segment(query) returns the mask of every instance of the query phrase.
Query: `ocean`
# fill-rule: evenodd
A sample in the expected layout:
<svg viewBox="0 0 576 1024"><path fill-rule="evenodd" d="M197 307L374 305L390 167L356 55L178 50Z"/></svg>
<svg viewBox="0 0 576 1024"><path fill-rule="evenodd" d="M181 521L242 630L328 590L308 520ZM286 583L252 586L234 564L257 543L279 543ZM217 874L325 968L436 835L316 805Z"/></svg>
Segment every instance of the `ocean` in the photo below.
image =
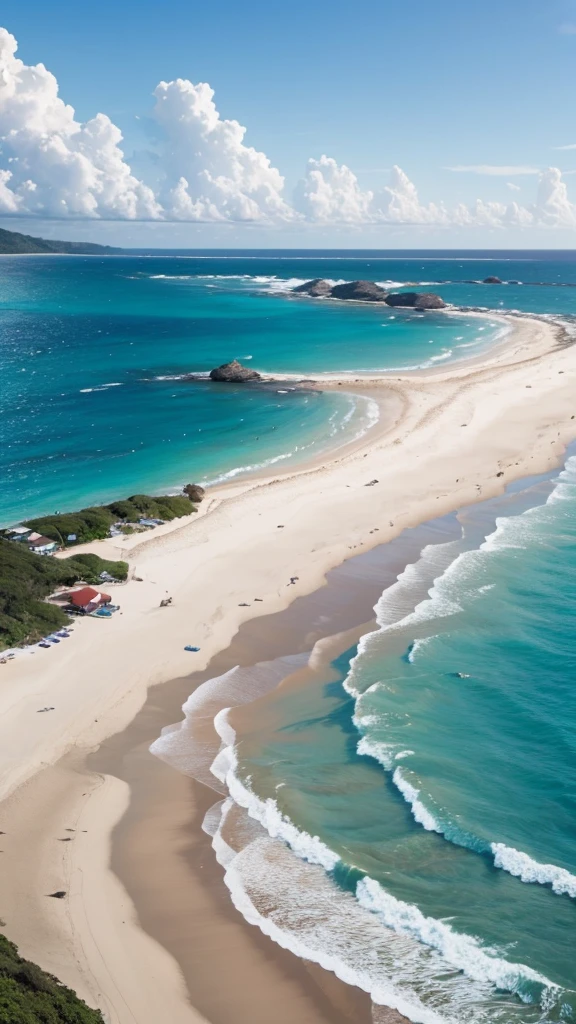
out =
<svg viewBox="0 0 576 1024"><path fill-rule="evenodd" d="M324 276L337 281L365 276L400 286L404 281L437 279L465 271L441 262L295 257L272 253L260 256L0 257L0 357L2 374L0 468L5 485L0 494L0 525L8 525L24 517L79 508L135 493L175 491L188 482L217 482L257 469L290 466L362 435L375 422L376 404L357 395L287 390L286 386L256 388L224 387L181 379L190 372L204 373L233 357L264 373L287 373L319 379L328 372L351 373L440 365L480 351L503 334L501 321L477 318L289 298L291 288L310 277ZM475 305L490 286L466 286ZM462 265L466 272L486 276L486 264ZM452 286L445 286L446 297L452 300Z"/></svg>
<svg viewBox="0 0 576 1024"><path fill-rule="evenodd" d="M386 1018L378 1007L390 1006L420 1024L530 1024L576 1020L576 644L573 626L576 609L576 450L559 471L515 483L502 497L465 508L434 527L392 583L385 578L373 623L365 623L358 641L323 641L308 652L232 671L201 686L184 706L184 722L165 731L152 747L154 753L214 787L220 798L204 821L233 902L240 913L273 941L372 994L374 1024ZM487 288L506 307L571 317L576 262L524 266L522 278L550 283L495 286L456 284L436 288L443 296L472 304L488 304ZM199 743L194 730L205 713L212 714L221 747ZM520 280L519 267L496 270L491 262L490 273ZM350 622L353 626L357 583L350 590ZM448 265L444 279L456 280L456 265Z"/></svg>
<svg viewBox="0 0 576 1024"><path fill-rule="evenodd" d="M215 789L220 798L205 821L235 907L272 940L371 993L377 1023L379 1005L392 1006L412 1021L428 1024L522 1024L576 1020L576 968L574 949L576 881L576 727L574 615L576 611L576 456L570 457L563 471L515 484L503 497L474 505L435 525L420 548L418 531L412 531L413 555L395 581L387 584L358 643L336 652L322 640L310 651L231 671L200 686L184 706L184 723L167 729L152 747L153 753ZM374 552L372 572L350 566L350 621L353 625L361 572L372 587L379 564ZM214 716L217 743L206 743L206 716Z"/></svg>
<svg viewBox="0 0 576 1024"><path fill-rule="evenodd" d="M354 604L361 581L350 587L350 623L357 635L321 641L312 650L230 672L199 687L184 707L185 721L167 729L152 747L154 753L214 787L216 801L204 821L234 904L243 916L276 942L372 994L374 1024L385 1004L420 1024L529 1024L576 1021L576 640L576 453L569 452L563 469L515 484L501 497L466 508L408 537L409 554L396 578L382 573L382 591L371 622L356 623ZM227 479L252 467L297 461L369 429L374 410L346 395L321 393L321 374L444 364L480 351L501 336L501 323L489 315L510 308L572 319L576 313L576 258L550 254L398 256L371 254L207 253L107 258L5 258L0 262L2 335L6 408L3 417L4 520L142 490L170 489L190 479ZM413 313L290 299L290 287L310 277L374 280L429 288L456 304L487 308L487 318ZM319 391L217 389L181 379L235 356L264 371L301 374L319 381ZM215 743L195 740L195 728L214 716ZM488 273L515 284L483 285ZM374 552L371 585L381 564Z"/></svg>

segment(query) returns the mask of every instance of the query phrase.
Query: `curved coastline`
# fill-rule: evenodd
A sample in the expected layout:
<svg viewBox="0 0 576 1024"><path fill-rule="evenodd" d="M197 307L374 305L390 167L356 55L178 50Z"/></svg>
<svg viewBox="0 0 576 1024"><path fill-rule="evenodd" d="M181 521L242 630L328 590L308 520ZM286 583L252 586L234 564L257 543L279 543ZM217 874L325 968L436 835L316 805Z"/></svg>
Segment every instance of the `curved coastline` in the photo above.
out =
<svg viewBox="0 0 576 1024"><path fill-rule="evenodd" d="M8 921L9 932L25 954L59 975L89 1001L104 1007L113 1020L124 1021L126 1003L141 1024L158 1020L151 982L144 974L157 966L174 1021L201 1020L190 1007L173 959L142 932L129 898L108 868L111 830L128 804L127 787L94 772L88 780L68 768L68 781L43 808L37 793L60 758L89 751L126 726L144 702L148 687L186 674L191 666L182 644L197 641L202 650L193 667L203 668L249 618L279 610L322 586L327 570L398 535L407 528L499 492L514 479L553 468L576 433L574 399L576 348L562 342L557 326L528 317L516 322L499 350L428 372L378 376L353 382L358 393L395 392L403 409L393 425L370 431L351 452L340 452L328 462L242 480L211 489L201 516L142 542L99 542L96 550L127 554L144 582L131 581L122 591L124 615L108 625L107 644L102 644L102 623L83 622L66 649L4 665L1 725L4 811L24 829L42 809L43 830L37 845L22 863L6 849L2 892L11 907L11 892L23 894L31 870L38 884L26 897L20 918ZM101 837L90 849L83 839L59 848L53 838L65 819ZM57 918L41 893L64 878L73 897ZM168 590L175 595L175 607L166 613L158 611L159 598ZM56 705L55 716L34 716L39 702ZM113 959L122 940L131 961ZM109 903L96 910L105 892ZM297 572L299 578L292 587L287 580Z"/></svg>

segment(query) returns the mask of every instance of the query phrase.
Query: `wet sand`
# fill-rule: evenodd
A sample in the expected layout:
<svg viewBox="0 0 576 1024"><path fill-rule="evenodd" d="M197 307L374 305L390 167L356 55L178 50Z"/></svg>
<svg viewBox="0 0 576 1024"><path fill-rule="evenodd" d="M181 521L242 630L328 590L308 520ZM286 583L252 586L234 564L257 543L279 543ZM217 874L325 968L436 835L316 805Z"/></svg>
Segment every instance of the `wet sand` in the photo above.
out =
<svg viewBox="0 0 576 1024"><path fill-rule="evenodd" d="M371 998L316 965L298 959L247 924L233 906L208 836L200 829L204 815L219 797L214 789L177 772L148 752L164 725L181 718L180 706L201 683L238 665L246 666L311 649L318 639L346 631L348 636L365 632L373 620L373 607L383 590L427 542L447 539L458 532L454 517L446 517L435 523L411 530L389 544L351 559L328 574L327 585L311 595L296 599L286 611L246 622L226 650L218 654L204 671L152 690L143 709L124 732L107 741L88 760L87 771L116 776L130 786L130 804L113 835L111 866L134 903L141 926L175 958L182 972L194 1007L213 1024L268 1024L272 1014L277 1024L339 1024L372 1024ZM403 1019L394 1011L379 1007L377 1024L393 1024Z"/></svg>

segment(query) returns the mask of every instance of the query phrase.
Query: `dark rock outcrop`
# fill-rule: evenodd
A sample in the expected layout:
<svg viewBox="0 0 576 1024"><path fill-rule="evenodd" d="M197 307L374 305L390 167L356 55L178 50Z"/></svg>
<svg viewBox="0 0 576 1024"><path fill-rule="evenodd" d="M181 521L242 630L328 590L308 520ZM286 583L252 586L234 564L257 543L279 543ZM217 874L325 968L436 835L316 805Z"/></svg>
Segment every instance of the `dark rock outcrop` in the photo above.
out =
<svg viewBox="0 0 576 1024"><path fill-rule="evenodd" d="M391 293L387 295L385 300L386 304L392 307L414 307L419 296L419 293L415 292L402 292L398 293Z"/></svg>
<svg viewBox="0 0 576 1024"><path fill-rule="evenodd" d="M331 296L338 299L364 301L381 302L385 300L387 294L385 290L373 282L369 281L354 281L334 286L331 291Z"/></svg>
<svg viewBox="0 0 576 1024"><path fill-rule="evenodd" d="M446 307L446 302L441 297L434 293L420 293L415 303L415 309L441 309Z"/></svg>
<svg viewBox="0 0 576 1024"><path fill-rule="evenodd" d="M385 300L386 304L392 307L408 307L418 309L440 309L445 308L446 304L442 298L434 293L402 292L404 293L390 293Z"/></svg>
<svg viewBox="0 0 576 1024"><path fill-rule="evenodd" d="M305 294L312 296L325 296L329 295L333 298L341 300L351 300L367 302L384 302L391 306L400 306L421 309L440 309L445 307L446 303L437 295L433 293L404 292L398 293L387 293L381 286L371 281L354 281L336 285L331 287L328 282L322 279L314 279L292 289L294 293Z"/></svg>
<svg viewBox="0 0 576 1024"><path fill-rule="evenodd" d="M202 501L205 494L205 489L201 485L195 484L188 484L183 488L183 492L193 503Z"/></svg>
<svg viewBox="0 0 576 1024"><path fill-rule="evenodd" d="M328 281L321 279L314 279L297 286L293 290L294 293L307 294L314 297L330 296L332 288Z"/></svg>
<svg viewBox="0 0 576 1024"><path fill-rule="evenodd" d="M495 276L487 276L483 281L484 284L502 284L502 281L499 277Z"/></svg>
<svg viewBox="0 0 576 1024"><path fill-rule="evenodd" d="M261 376L257 371L246 368L236 360L221 365L210 372L210 379L216 382L240 383L261 380Z"/></svg>

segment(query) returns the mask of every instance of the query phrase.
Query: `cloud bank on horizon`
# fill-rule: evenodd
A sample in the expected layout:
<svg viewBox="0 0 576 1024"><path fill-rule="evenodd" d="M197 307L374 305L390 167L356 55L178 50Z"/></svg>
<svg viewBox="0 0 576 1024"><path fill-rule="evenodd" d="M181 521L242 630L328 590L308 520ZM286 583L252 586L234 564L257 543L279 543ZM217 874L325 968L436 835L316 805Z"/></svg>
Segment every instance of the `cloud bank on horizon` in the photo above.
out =
<svg viewBox="0 0 576 1024"><path fill-rule="evenodd" d="M60 98L56 77L42 64L28 66L16 56L17 41L6 29L0 27L0 216L210 223L306 224L359 226L385 224L448 227L576 227L576 206L570 202L560 169L482 165L460 166L449 169L491 175L540 174L534 203L526 205L479 200L469 206L461 203L449 208L443 202L422 204L415 185L400 167L393 165L387 187L377 191L363 189L353 171L329 156L310 159L290 201L285 195L285 179L265 154L245 144L246 129L236 120L222 119L216 107L211 86L182 79L157 84L152 115L162 137L158 161L159 179L152 188L134 175L120 147L122 131L103 113L83 123L76 120L74 109Z"/></svg>

